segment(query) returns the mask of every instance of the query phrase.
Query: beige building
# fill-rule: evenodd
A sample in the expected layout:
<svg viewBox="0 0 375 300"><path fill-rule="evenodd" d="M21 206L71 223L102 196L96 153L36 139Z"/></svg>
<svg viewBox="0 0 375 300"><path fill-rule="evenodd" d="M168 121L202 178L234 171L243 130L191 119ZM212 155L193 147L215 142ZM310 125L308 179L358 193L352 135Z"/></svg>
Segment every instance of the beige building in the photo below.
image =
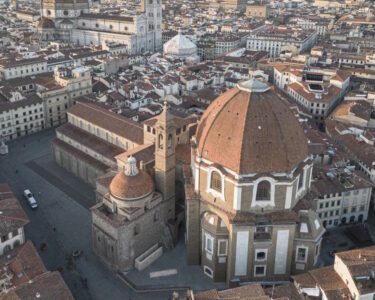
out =
<svg viewBox="0 0 375 300"><path fill-rule="evenodd" d="M374 285L375 281L374 270L374 264L375 246L336 253L334 264L335 265L316 269L300 275L293 276L293 282L300 294L304 294L306 298L314 297L316 299L343 299L347 300L351 299L358 300L372 299L375 295L375 290Z"/></svg>
<svg viewBox="0 0 375 300"><path fill-rule="evenodd" d="M20 245L25 244L25 239L24 226L28 224L29 220L26 214L18 201L11 190L8 184L0 184L0 211L2 212L0 215L0 256L8 253L13 249Z"/></svg>
<svg viewBox="0 0 375 300"><path fill-rule="evenodd" d="M321 241L324 229L316 213L309 208L305 200L310 190L312 171L312 161L308 153L307 140L302 129L288 107L284 104L267 84L253 79L240 84L218 97L205 112L200 121L192 145L191 176L185 171L186 215L186 248L188 264L200 264L204 273L215 281L224 281L228 284L241 281L258 281L262 282L277 281L288 281L290 274L307 271L317 265L319 257Z"/></svg>
<svg viewBox="0 0 375 300"><path fill-rule="evenodd" d="M225 9L229 9L245 11L247 1L243 0L211 0L210 5L210 6L215 7L221 7Z"/></svg>
<svg viewBox="0 0 375 300"><path fill-rule="evenodd" d="M67 121L67 111L75 102L78 97L92 93L92 82L90 69L86 67L68 68L60 68L62 67L54 69L54 79L53 81L43 78L40 82L36 84L37 95L44 100L45 112L45 121L47 127L59 125Z"/></svg>
<svg viewBox="0 0 375 300"><path fill-rule="evenodd" d="M292 283L271 286L263 288L261 284L257 283L246 284L241 286L222 290L213 289L196 293L190 290L185 300L214 300L227 299L250 300L262 299L267 300L279 300L283 299L300 300L306 299L329 300L339 299L346 300L372 299L375 294L373 268L374 263L373 259L375 252L375 246L337 253L335 257L334 265L315 269L299 275L292 276Z"/></svg>
<svg viewBox="0 0 375 300"><path fill-rule="evenodd" d="M279 88L284 90L297 104L301 110L313 120L316 125L323 126L325 119L341 101L349 89L351 74L344 70L336 70L316 68L307 68L302 65L298 66L292 66L287 63L279 63L274 66L274 84Z"/></svg>
<svg viewBox="0 0 375 300"><path fill-rule="evenodd" d="M35 94L26 95L17 90L5 85L0 88L0 140L7 141L29 134L37 132L45 128L44 105L43 100Z"/></svg>
<svg viewBox="0 0 375 300"><path fill-rule="evenodd" d="M314 181L311 189L313 194L314 204L317 213L322 222L324 227L328 228L346 224L363 223L367 220L369 208L371 200L372 188L373 185L369 179L364 176L362 172L341 168L333 168L329 169L319 168L315 171L321 174Z"/></svg>
<svg viewBox="0 0 375 300"><path fill-rule="evenodd" d="M247 5L245 15L250 18L254 18L265 19L268 17L268 9L266 5Z"/></svg>
<svg viewBox="0 0 375 300"><path fill-rule="evenodd" d="M6 80L25 77L43 73L47 72L47 60L41 57L27 58L11 57L7 57L0 60L0 80Z"/></svg>

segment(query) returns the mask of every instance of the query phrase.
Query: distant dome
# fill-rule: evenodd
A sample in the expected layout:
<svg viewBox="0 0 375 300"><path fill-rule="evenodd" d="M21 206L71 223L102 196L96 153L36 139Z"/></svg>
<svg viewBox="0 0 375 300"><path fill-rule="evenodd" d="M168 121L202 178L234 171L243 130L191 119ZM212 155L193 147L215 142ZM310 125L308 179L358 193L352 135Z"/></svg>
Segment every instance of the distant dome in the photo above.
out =
<svg viewBox="0 0 375 300"><path fill-rule="evenodd" d="M199 156L212 162L227 168L239 174L285 172L289 173L308 156L307 140L300 125L290 109L266 83L252 79L238 84L238 85L220 96L210 105L203 115L197 128L196 135Z"/></svg>
<svg viewBox="0 0 375 300"><path fill-rule="evenodd" d="M55 29L55 25L53 21L50 19L46 18L42 18L39 22L38 24L38 28L49 29Z"/></svg>
<svg viewBox="0 0 375 300"><path fill-rule="evenodd" d="M163 45L164 54L182 58L191 56L195 56L197 53L197 47L194 43L184 36L183 36L180 31L177 35Z"/></svg>

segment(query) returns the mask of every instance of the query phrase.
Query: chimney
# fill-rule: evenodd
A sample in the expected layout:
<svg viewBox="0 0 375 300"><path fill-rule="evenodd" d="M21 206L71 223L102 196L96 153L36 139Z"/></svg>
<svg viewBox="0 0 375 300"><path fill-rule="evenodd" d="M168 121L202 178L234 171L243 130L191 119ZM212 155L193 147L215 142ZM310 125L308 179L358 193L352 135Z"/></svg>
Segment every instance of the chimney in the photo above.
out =
<svg viewBox="0 0 375 300"><path fill-rule="evenodd" d="M139 168L140 170L144 170L145 165L144 167L144 162L142 159L140 162L140 167Z"/></svg>

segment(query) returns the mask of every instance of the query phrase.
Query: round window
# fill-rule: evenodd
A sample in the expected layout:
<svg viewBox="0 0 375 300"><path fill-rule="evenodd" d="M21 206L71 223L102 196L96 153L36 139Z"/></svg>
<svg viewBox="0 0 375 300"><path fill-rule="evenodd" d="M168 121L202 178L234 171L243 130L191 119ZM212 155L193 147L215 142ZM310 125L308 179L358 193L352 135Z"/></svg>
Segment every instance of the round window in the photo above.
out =
<svg viewBox="0 0 375 300"><path fill-rule="evenodd" d="M68 16L69 12L66 10L64 10L63 14L65 15L63 16Z"/></svg>

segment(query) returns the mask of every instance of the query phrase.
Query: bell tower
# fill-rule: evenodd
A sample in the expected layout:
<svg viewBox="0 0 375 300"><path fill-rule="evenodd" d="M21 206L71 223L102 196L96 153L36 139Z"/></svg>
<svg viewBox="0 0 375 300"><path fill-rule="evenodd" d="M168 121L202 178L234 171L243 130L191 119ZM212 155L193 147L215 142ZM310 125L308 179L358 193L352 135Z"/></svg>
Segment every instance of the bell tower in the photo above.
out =
<svg viewBox="0 0 375 300"><path fill-rule="evenodd" d="M152 51L152 52L161 50L162 48L162 7L161 0L143 0L142 4L147 20L147 47L148 51Z"/></svg>
<svg viewBox="0 0 375 300"><path fill-rule="evenodd" d="M156 188L163 196L163 201L165 204L165 209L164 216L165 220L174 219L175 215L175 158L176 136L176 129L171 115L169 114L166 101L165 100L163 112L158 116L156 126L155 158L155 174Z"/></svg>

